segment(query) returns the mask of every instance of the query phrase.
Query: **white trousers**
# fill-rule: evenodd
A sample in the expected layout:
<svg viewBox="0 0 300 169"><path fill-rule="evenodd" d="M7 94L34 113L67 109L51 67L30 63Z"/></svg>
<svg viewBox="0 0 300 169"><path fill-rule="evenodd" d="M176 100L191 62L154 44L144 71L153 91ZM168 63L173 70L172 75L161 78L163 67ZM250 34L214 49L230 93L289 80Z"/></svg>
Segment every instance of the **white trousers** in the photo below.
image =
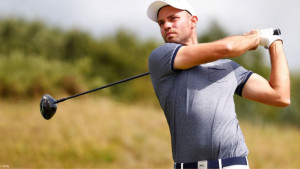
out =
<svg viewBox="0 0 300 169"><path fill-rule="evenodd" d="M249 169L249 166L247 165L248 166L244 165L235 165L226 167L222 168L224 169Z"/></svg>

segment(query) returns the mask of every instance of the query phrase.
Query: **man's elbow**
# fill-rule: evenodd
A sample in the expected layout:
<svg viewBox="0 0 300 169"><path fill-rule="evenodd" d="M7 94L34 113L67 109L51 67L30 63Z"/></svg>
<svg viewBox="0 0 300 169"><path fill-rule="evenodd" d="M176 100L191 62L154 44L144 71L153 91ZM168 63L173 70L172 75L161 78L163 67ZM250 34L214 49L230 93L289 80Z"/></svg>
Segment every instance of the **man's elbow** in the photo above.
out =
<svg viewBox="0 0 300 169"><path fill-rule="evenodd" d="M291 104L291 100L290 99L286 99L281 102L281 107L287 107Z"/></svg>
<svg viewBox="0 0 300 169"><path fill-rule="evenodd" d="M288 96L287 98L280 98L276 101L276 105L274 106L281 107L287 107L291 104L291 100Z"/></svg>

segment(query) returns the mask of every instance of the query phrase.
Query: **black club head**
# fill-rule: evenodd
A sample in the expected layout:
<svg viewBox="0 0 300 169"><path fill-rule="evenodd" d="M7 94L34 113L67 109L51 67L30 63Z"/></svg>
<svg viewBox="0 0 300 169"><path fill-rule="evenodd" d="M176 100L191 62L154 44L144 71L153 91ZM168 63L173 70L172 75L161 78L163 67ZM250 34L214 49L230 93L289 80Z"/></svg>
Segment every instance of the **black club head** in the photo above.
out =
<svg viewBox="0 0 300 169"><path fill-rule="evenodd" d="M56 112L57 108L57 104L55 99L49 95L47 94L46 94L42 96L40 103L40 111L43 117L47 120L51 119Z"/></svg>

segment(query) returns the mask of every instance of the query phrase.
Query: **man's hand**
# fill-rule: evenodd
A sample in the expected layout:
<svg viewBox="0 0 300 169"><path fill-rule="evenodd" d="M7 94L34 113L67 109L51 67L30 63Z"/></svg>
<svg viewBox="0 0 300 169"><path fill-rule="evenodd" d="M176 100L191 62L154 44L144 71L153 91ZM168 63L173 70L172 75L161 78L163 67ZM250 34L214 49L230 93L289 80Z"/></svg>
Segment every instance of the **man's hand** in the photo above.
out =
<svg viewBox="0 0 300 169"><path fill-rule="evenodd" d="M278 35L274 35L274 30L273 28L269 28L267 29L263 29L259 30L260 40L259 46L264 46L267 50L273 42L277 40L282 40L282 38Z"/></svg>

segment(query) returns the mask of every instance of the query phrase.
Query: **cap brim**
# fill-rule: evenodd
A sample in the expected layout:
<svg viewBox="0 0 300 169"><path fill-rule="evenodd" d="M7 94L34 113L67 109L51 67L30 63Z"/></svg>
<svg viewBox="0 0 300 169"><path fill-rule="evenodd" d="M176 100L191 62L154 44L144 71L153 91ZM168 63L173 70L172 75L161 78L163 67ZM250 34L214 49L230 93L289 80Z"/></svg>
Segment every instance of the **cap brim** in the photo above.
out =
<svg viewBox="0 0 300 169"><path fill-rule="evenodd" d="M157 14L159 9L165 6L170 5L166 3L161 1L156 1L152 3L149 7L147 13L148 17L152 20L156 22L157 22Z"/></svg>

